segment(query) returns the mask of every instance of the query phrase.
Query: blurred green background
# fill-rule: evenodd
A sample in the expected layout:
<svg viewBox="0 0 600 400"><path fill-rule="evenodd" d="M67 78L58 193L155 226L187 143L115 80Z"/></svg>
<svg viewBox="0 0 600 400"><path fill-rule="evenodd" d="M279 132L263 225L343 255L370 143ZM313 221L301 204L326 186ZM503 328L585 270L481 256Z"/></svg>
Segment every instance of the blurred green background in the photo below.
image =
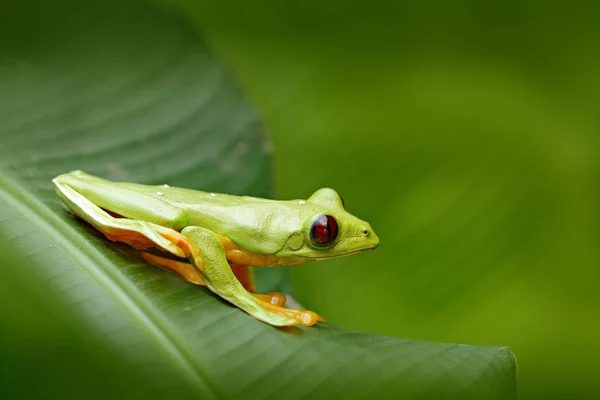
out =
<svg viewBox="0 0 600 400"><path fill-rule="evenodd" d="M342 193L348 210L371 222L382 242L375 252L340 260L303 266L292 270L295 294L306 307L319 310L330 322L364 330L420 339L465 343L509 345L519 360L520 398L594 398L600 394L600 329L598 205L598 136L600 125L600 7L597 2L483 1L367 2L280 2L269 0L254 2L215 1L182 3L217 51L223 55L262 114L275 151L277 193L280 198L302 198L321 186L330 186Z"/></svg>

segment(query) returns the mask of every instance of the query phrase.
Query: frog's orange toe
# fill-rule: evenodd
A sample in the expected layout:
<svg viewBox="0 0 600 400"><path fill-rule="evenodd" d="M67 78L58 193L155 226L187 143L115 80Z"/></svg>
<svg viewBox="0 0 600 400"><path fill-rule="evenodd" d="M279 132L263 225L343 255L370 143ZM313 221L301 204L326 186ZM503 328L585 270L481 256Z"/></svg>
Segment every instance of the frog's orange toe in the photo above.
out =
<svg viewBox="0 0 600 400"><path fill-rule="evenodd" d="M305 310L301 311L299 311L298 316L298 318L301 324L308 327L315 325L316 323L320 321L324 321L324 319L317 314L311 311Z"/></svg>
<svg viewBox="0 0 600 400"><path fill-rule="evenodd" d="M262 301L263 301L272 305L283 307L287 301L286 297L283 293L279 292L271 292L273 293L265 294L251 294L254 296Z"/></svg>
<svg viewBox="0 0 600 400"><path fill-rule="evenodd" d="M309 327L314 325L318 322L323 320L319 315L314 312L307 310L301 310L289 309L276 305L272 304L257 297L259 301L261 306L267 310L277 315L294 320L295 320L295 324L298 324Z"/></svg>

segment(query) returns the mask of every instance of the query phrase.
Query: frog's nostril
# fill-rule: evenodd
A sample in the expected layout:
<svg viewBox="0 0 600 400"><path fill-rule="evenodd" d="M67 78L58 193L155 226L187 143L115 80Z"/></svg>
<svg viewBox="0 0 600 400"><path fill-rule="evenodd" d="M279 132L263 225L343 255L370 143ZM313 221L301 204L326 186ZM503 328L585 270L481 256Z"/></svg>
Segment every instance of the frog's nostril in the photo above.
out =
<svg viewBox="0 0 600 400"><path fill-rule="evenodd" d="M364 229L363 227L362 232L365 236L368 235L368 231L365 227Z"/></svg>

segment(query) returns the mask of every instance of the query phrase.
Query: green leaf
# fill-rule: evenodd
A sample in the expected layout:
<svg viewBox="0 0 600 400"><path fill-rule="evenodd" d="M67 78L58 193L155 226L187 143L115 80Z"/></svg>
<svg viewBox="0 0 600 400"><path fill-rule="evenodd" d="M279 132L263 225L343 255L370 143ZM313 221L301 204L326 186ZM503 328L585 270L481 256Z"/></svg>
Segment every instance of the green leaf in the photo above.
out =
<svg viewBox="0 0 600 400"><path fill-rule="evenodd" d="M234 83L228 71L177 11L145 2L31 2L27 4L13 2L0 9L0 145L0 251L3 255L0 272L3 285L2 332L3 366L17 378L0 381L3 395L47 394L104 398L125 391L153 397L186 398L280 398L332 397L349 398L515 398L516 362L509 349L422 342L351 331L325 323L310 329L277 329L259 322L203 289L189 284L166 271L146 265L132 249L105 241L100 234L67 213L52 189L50 178L76 168L111 179L199 188L206 190L265 196L270 194L269 151L257 116ZM30 370L49 386L27 385ZM30 338L28 347L19 339Z"/></svg>

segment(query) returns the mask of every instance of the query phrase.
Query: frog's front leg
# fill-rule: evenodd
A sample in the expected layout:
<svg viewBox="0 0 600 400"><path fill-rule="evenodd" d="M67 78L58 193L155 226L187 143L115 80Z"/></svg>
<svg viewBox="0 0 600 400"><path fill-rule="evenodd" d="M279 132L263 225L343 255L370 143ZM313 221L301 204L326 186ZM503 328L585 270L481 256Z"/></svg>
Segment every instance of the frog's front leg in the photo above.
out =
<svg viewBox="0 0 600 400"><path fill-rule="evenodd" d="M218 295L259 320L275 326L289 326L299 324L310 326L323 319L312 311L287 309L264 300L248 292L241 284L235 276L228 263L224 246L216 234L204 228L192 226L184 228L180 233L172 231L164 236L185 252L192 264L209 288Z"/></svg>

